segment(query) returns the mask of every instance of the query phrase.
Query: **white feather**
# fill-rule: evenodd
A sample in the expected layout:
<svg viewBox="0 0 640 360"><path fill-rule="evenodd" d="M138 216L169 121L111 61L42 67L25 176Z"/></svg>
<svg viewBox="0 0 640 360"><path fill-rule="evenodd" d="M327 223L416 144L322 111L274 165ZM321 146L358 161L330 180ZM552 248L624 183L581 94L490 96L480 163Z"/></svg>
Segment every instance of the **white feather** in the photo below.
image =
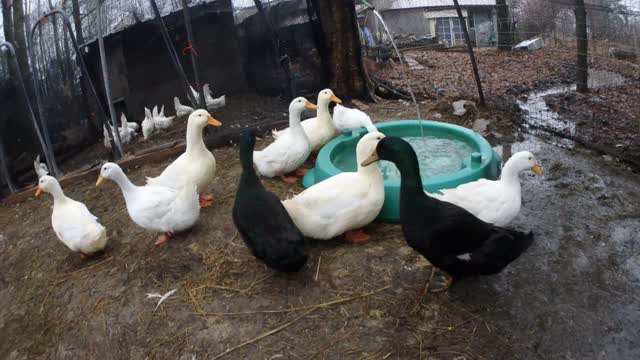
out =
<svg viewBox="0 0 640 360"><path fill-rule="evenodd" d="M174 289L167 292L163 295L162 295L158 293L147 293L147 298L159 298L159 300L154 310L154 311L168 298L174 294L177 290L178 289Z"/></svg>

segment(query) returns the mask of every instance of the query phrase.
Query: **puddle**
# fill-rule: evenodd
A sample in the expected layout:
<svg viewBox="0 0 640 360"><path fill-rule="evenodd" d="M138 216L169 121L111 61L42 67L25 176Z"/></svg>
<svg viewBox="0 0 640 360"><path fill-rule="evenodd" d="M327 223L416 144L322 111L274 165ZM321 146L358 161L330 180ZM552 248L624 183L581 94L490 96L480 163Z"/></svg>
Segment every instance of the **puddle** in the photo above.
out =
<svg viewBox="0 0 640 360"><path fill-rule="evenodd" d="M557 86L546 90L533 92L527 95L526 100L517 100L517 106L524 112L522 117L524 127L534 134L541 135L546 132L539 128L544 128L569 135L574 136L576 130L574 121L565 121L559 114L548 107L544 98L549 95L553 95L576 91L576 84ZM593 89L605 87L613 87L620 86L626 83L628 79L610 71L590 69L589 74L589 88ZM575 143L569 139L561 138L556 141L555 145L568 148L574 147Z"/></svg>

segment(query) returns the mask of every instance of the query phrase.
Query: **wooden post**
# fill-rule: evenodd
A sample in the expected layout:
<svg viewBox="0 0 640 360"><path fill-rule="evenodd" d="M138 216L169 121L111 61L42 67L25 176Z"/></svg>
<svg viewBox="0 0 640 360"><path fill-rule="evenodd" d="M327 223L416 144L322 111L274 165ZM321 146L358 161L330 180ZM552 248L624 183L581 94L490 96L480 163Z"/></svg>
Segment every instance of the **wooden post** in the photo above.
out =
<svg viewBox="0 0 640 360"><path fill-rule="evenodd" d="M474 53L473 49L468 32L465 20L464 19L461 8L459 4L458 0L453 0L456 8L461 27L465 36L465 40L470 58L476 82L481 106L486 106L486 104L484 96L481 82Z"/></svg>
<svg viewBox="0 0 640 360"><path fill-rule="evenodd" d="M576 21L577 54L576 69L576 91L582 93L589 93L588 82L588 49L587 26L587 17L584 0L576 0L576 6L574 10Z"/></svg>

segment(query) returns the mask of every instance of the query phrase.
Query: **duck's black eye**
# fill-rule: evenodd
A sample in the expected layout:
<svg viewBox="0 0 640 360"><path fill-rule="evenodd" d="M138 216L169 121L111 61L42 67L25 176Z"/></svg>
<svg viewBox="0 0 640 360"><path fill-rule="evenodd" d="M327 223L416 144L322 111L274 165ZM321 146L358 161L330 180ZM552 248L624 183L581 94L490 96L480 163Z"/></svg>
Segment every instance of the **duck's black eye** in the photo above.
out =
<svg viewBox="0 0 640 360"><path fill-rule="evenodd" d="M532 159L531 155L530 157L528 157L529 160L533 160Z"/></svg>

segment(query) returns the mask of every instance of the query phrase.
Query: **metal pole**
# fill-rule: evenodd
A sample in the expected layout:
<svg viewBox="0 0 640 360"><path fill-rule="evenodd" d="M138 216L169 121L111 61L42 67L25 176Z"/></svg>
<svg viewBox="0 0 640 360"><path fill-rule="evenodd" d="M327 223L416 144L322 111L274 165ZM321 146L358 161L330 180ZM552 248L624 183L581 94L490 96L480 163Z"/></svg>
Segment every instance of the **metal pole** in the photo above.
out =
<svg viewBox="0 0 640 360"><path fill-rule="evenodd" d="M118 150L116 152L119 158L124 154L120 137L116 114L111 97L111 91L109 71L104 47L103 30L103 24L102 1L98 0L97 14L98 30L98 37L99 51L106 99L112 127L116 131L113 131L111 141L116 143L114 148Z"/></svg>
<svg viewBox="0 0 640 360"><path fill-rule="evenodd" d="M16 74L20 89L25 100L25 103L34 127L43 152L49 167L54 175L58 175L59 173L53 152L49 142L45 140L43 136L32 106L22 75L21 70L18 65L13 46L9 43L1 40L0 44L0 48L5 47L8 49L9 54L17 69ZM37 73L32 70L34 79L37 77ZM37 94L39 90L35 89L34 90ZM36 68L34 63L32 60L33 67ZM33 49L32 45L30 49ZM48 134L47 139L48 141Z"/></svg>
<svg viewBox="0 0 640 360"><path fill-rule="evenodd" d="M189 83L183 68L180 62L176 52L172 44L165 25L157 6L155 0L150 0L151 6L157 21L161 29L161 33L168 51L171 59L182 81L183 88L192 104L198 104L198 103L191 92L189 87ZM202 90L198 89L199 93Z"/></svg>
<svg viewBox="0 0 640 360"><path fill-rule="evenodd" d="M195 85L199 95L199 101L198 106L204 109L206 106L204 98L204 91L201 87L200 83L196 57L197 55L194 49L194 43L191 22L190 14L187 2L187 0L182 0L183 12L184 20L187 33L188 46L190 47L190 54L192 66L194 74Z"/></svg>
<svg viewBox="0 0 640 360"><path fill-rule="evenodd" d="M461 27L463 31L468 51L472 65L473 70L480 100L480 105L484 107L486 104L484 96L481 82L474 53L464 18L458 0L453 0L455 5Z"/></svg>

